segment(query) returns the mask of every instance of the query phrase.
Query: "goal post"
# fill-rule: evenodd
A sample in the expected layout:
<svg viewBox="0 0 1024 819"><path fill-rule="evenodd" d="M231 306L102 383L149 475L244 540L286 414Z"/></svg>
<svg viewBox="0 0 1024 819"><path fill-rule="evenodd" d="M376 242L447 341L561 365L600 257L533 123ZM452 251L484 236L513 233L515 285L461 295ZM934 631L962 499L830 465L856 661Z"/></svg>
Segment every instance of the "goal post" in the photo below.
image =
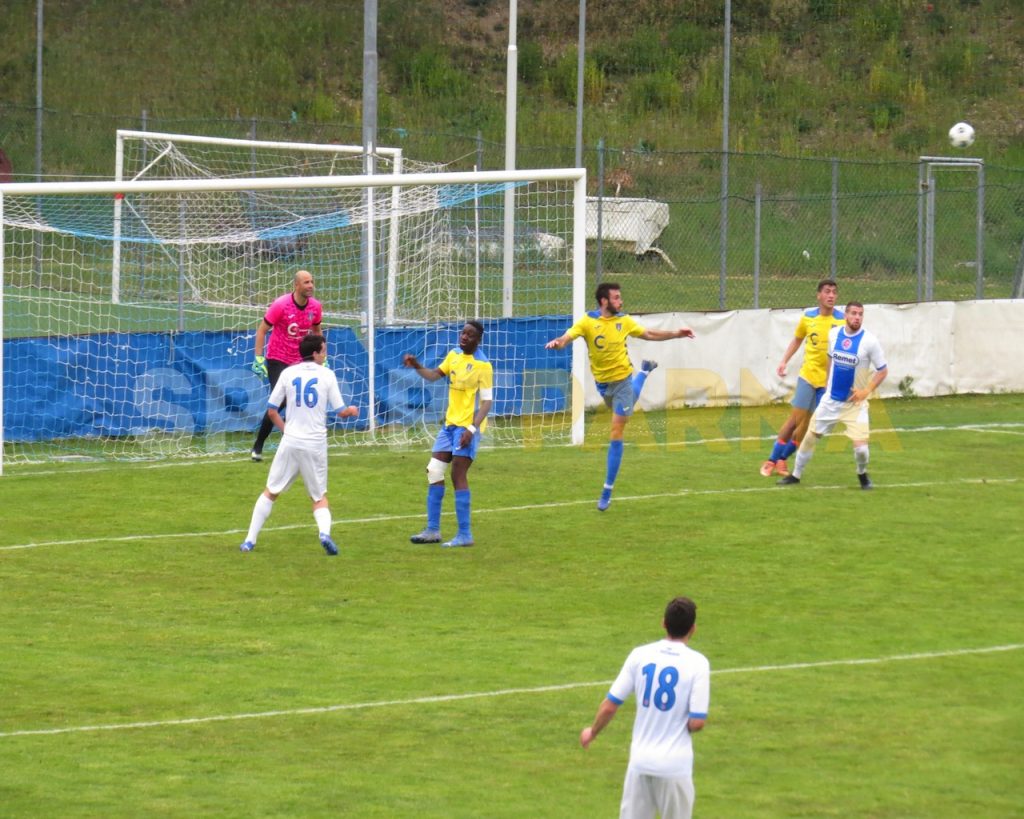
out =
<svg viewBox="0 0 1024 819"><path fill-rule="evenodd" d="M476 317L486 326L482 349L495 365L495 401L486 446L516 446L583 443L585 348L577 341L570 356L543 347L585 309L585 169L224 179L0 184L0 272L5 313L0 378L4 424L2 457L9 463L80 458L123 459L246 453L267 400L266 384L250 372L254 331L269 302L289 289L296 269L313 272L334 368L347 398L361 407L360 417L332 425L331 444L428 445L444 412L445 384L425 382L400 363L405 352L433 367L456 344L463 321ZM503 309L504 192L512 191L516 227L511 245L517 286L512 316ZM383 249L364 272L360 251L365 226L372 225L374 247L396 247L394 276L377 274L390 266ZM119 247L120 299L110 300L115 244Z"/></svg>

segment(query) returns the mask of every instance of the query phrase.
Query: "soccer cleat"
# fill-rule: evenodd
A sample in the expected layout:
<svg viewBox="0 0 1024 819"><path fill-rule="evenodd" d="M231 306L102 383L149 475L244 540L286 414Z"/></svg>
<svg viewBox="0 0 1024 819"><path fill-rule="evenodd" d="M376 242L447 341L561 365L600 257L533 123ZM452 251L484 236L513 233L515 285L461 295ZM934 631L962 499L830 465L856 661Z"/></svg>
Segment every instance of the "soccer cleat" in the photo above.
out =
<svg viewBox="0 0 1024 819"><path fill-rule="evenodd" d="M646 373L650 373L659 366L657 361L651 360L643 360L641 364L641 370Z"/></svg>
<svg viewBox="0 0 1024 819"><path fill-rule="evenodd" d="M597 509L600 511L606 511L609 507L611 502L612 488L605 487L602 491L601 495L597 504Z"/></svg>
<svg viewBox="0 0 1024 819"><path fill-rule="evenodd" d="M785 459L780 459L775 462L775 473L781 477L787 477L790 473L787 466Z"/></svg>
<svg viewBox="0 0 1024 819"><path fill-rule="evenodd" d="M252 462L262 462L262 452L254 448L251 452L250 458Z"/></svg>
<svg viewBox="0 0 1024 819"><path fill-rule="evenodd" d="M777 485L780 486L795 485L800 483L800 479L791 474L790 473L776 482Z"/></svg>
<svg viewBox="0 0 1024 819"><path fill-rule="evenodd" d="M423 531L410 537L410 542L416 544L439 543L441 542L441 536L439 531L424 529Z"/></svg>
<svg viewBox="0 0 1024 819"><path fill-rule="evenodd" d="M775 469L776 463L771 460L767 460L760 466L760 474L764 477L770 477L773 473Z"/></svg>
<svg viewBox="0 0 1024 819"><path fill-rule="evenodd" d="M247 540L240 545L240 551L245 552L252 552L255 548L256 544Z"/></svg>
<svg viewBox="0 0 1024 819"><path fill-rule="evenodd" d="M450 540L442 544L442 548L466 547L470 547L474 545L474 541L470 535L458 534Z"/></svg>
<svg viewBox="0 0 1024 819"><path fill-rule="evenodd" d="M320 535L320 543L327 555L332 556L338 555L338 548L331 538L327 535L322 533Z"/></svg>
<svg viewBox="0 0 1024 819"><path fill-rule="evenodd" d="M858 474L859 483L862 490L870 490L873 488L873 484L869 477L867 473Z"/></svg>

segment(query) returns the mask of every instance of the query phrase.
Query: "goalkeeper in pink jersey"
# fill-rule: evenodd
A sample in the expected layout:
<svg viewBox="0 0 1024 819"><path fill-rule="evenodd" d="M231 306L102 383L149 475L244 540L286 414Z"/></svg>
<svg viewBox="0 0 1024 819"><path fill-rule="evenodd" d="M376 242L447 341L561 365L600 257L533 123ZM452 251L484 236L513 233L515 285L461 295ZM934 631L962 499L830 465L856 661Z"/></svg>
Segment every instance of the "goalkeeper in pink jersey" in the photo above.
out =
<svg viewBox="0 0 1024 819"><path fill-rule="evenodd" d="M292 291L273 301L256 329L254 353L253 372L268 379L272 390L286 367L303 361L299 350L300 341L308 334L321 335L322 304L313 297L314 281L312 274L305 270L300 270L295 275ZM266 413L263 418L251 452L251 461L261 462L264 445L275 425ZM267 340L268 330L270 334L269 344Z"/></svg>

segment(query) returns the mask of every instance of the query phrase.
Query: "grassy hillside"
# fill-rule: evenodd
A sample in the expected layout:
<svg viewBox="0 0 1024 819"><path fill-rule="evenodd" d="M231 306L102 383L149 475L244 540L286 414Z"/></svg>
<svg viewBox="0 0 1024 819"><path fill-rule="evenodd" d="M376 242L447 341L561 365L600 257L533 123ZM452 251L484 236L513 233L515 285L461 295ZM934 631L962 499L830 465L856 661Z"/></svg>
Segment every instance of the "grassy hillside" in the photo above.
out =
<svg viewBox="0 0 1024 819"><path fill-rule="evenodd" d="M824 155L909 157L944 147L946 128L961 118L979 128L978 154L1015 163L1024 162L1024 16L1020 0L859 0L733 0L731 144L735 150ZM244 9L229 0L142 0L136 2L48 0L45 7L45 106L52 111L137 118L144 108L154 120L251 118L356 126L361 123L363 17L361 0L251 0ZM630 3L589 0L585 82L585 142L668 149L719 149L722 90L722 5L721 0L636 0ZM508 28L506 0L379 0L380 128L446 131L500 141L504 131L504 78ZM575 127L577 3L519 2L519 142L525 145L572 145ZM0 21L0 146L31 148L31 117L21 116L35 104L35 0L12 0Z"/></svg>

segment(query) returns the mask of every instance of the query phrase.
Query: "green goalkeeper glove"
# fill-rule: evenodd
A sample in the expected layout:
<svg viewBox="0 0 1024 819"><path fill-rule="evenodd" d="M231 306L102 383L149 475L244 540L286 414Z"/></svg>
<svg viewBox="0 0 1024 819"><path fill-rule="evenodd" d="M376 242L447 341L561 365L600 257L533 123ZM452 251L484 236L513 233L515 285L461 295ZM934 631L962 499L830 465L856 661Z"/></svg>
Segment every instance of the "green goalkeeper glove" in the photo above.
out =
<svg viewBox="0 0 1024 819"><path fill-rule="evenodd" d="M268 372L265 357L263 356L256 356L252 365L251 368L254 373L264 378L268 378Z"/></svg>

